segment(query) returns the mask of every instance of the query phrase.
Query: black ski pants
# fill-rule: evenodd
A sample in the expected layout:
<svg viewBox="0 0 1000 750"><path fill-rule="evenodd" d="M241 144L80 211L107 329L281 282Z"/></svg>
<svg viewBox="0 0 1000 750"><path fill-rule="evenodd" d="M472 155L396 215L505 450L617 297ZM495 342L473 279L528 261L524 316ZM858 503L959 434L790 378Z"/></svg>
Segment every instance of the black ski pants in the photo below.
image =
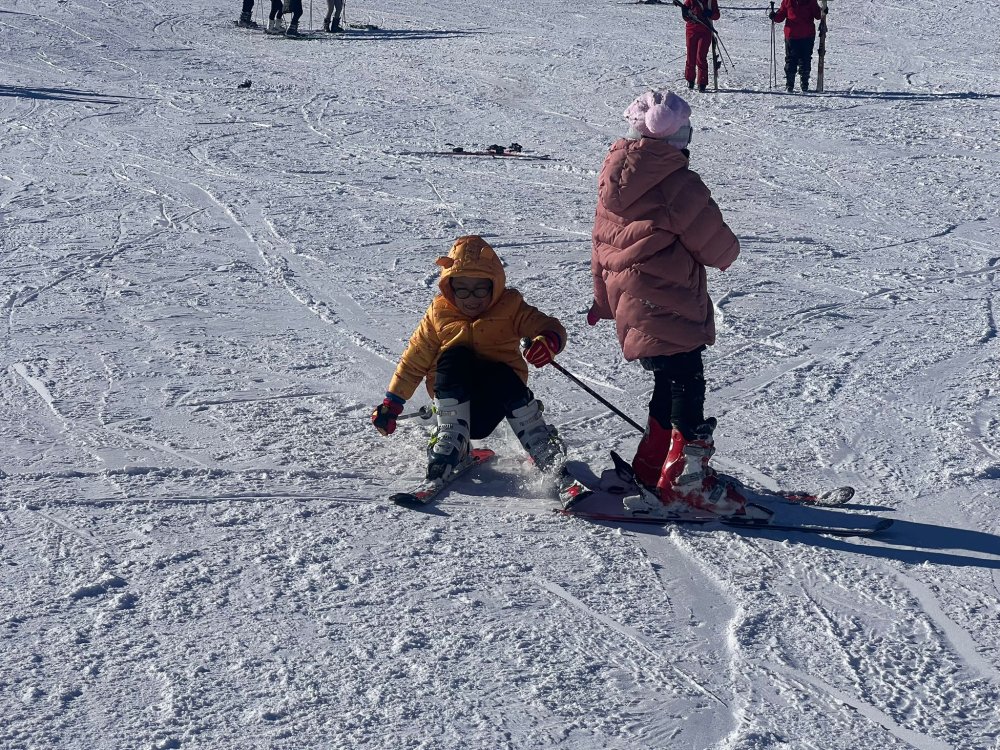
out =
<svg viewBox="0 0 1000 750"><path fill-rule="evenodd" d="M328 24L333 18L339 26L343 13L344 0L327 0L328 10L325 20Z"/></svg>
<svg viewBox="0 0 1000 750"><path fill-rule="evenodd" d="M455 346L447 349L440 355L437 366L434 388L436 398L453 398L461 402L470 401L470 438L479 440L489 436L511 411L530 402L534 396L515 371L508 365L480 357L471 348L464 346Z"/></svg>
<svg viewBox="0 0 1000 750"><path fill-rule="evenodd" d="M796 71L799 75L804 86L808 85L811 69L811 61L815 40L815 36L801 39L785 39L785 65L786 85L790 88L794 86Z"/></svg>
<svg viewBox="0 0 1000 750"><path fill-rule="evenodd" d="M283 12L283 5L282 0L271 0L271 8L269 16L269 19L272 20L279 18Z"/></svg>
<svg viewBox="0 0 1000 750"><path fill-rule="evenodd" d="M302 0L287 0L286 6L286 10L290 10L292 14L290 25L297 27L298 22L303 13Z"/></svg>
<svg viewBox="0 0 1000 750"><path fill-rule="evenodd" d="M654 372L654 389L649 405L649 416L653 418L663 427L673 425L688 439L694 439L694 430L704 422L704 405L706 389L702 354L706 347L702 346L692 351L674 355L643 358L639 361L645 370Z"/></svg>
<svg viewBox="0 0 1000 750"><path fill-rule="evenodd" d="M254 0L243 0L242 5L242 10L241 15L248 19L252 13L254 5Z"/></svg>

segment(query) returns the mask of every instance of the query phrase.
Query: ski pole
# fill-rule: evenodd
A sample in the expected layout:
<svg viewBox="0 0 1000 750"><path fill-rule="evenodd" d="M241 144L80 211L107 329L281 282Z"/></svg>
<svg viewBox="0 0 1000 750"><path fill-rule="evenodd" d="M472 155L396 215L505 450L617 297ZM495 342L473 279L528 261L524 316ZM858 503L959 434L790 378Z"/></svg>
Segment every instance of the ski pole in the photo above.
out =
<svg viewBox="0 0 1000 750"><path fill-rule="evenodd" d="M729 66L732 68L736 67L735 63L732 58L718 33L714 28L715 27L710 27L712 31L714 39L717 41L719 46L725 55L729 62ZM722 59L720 56L720 60Z"/></svg>
<svg viewBox="0 0 1000 750"><path fill-rule="evenodd" d="M776 53L775 32L775 24L773 20L771 20L771 79L771 89L773 90L777 83ZM770 5L770 16L774 16L774 1L771 0Z"/></svg>
<svg viewBox="0 0 1000 750"><path fill-rule="evenodd" d="M588 386L578 378L568 371L553 359L550 364L613 412L629 424L641 432L645 432L644 428ZM521 339L521 344L522 350L526 350L531 346L532 340L527 337Z"/></svg>
<svg viewBox="0 0 1000 750"><path fill-rule="evenodd" d="M429 405L422 405L417 411L399 415L396 417L396 421L418 418L422 420L429 420L434 417L433 408Z"/></svg>
<svg viewBox="0 0 1000 750"><path fill-rule="evenodd" d="M718 92L718 71L721 66L723 61L718 52L717 35L713 35L712 42L713 81L713 87L714 91Z"/></svg>

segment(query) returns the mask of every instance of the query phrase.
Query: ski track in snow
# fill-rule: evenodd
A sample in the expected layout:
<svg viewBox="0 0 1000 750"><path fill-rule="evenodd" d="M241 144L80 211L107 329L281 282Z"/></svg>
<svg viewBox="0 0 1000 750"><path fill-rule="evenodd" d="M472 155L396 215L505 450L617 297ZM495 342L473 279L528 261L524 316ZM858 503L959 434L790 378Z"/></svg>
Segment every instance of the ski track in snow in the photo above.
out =
<svg viewBox="0 0 1000 750"><path fill-rule="evenodd" d="M772 531L618 527L557 517L548 489L524 467L506 426L487 441L501 457L426 510L400 510L384 498L422 470L427 427L409 422L384 441L366 423L437 283L434 261L460 233L483 233L504 257L508 278L535 305L562 318L571 334L563 365L640 422L652 382L636 364L623 362L609 324L588 328L590 232L600 160L622 129L621 110L646 86L680 88L684 29L674 8L623 3L480 6L452 2L349 6L347 21L381 27L298 42L235 29L236 4L212 0L193 14L142 0L66 0L45 5L9 0L0 12L0 505L2 748L434 748L986 750L1000 749L1000 410L997 317L1000 67L990 23L986 6L955 10L927 0L831 9L826 93L790 96L767 90L770 26L759 11L726 9L719 29L736 66L720 73L720 94L693 94L693 160L742 241L743 255L726 273L709 272L720 337L705 356L721 469L767 491L855 485L857 497L837 513L876 512L897 520L881 539L832 539ZM533 372L532 386L578 458L604 469L609 448L630 456L639 435L555 371ZM550 160L424 158L407 153L515 142Z"/></svg>

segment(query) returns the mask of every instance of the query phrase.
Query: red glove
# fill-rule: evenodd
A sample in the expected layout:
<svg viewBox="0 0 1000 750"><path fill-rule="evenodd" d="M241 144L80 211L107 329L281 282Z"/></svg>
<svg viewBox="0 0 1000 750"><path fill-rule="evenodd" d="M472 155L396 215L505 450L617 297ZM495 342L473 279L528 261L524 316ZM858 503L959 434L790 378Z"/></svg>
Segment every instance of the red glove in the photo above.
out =
<svg viewBox="0 0 1000 750"><path fill-rule="evenodd" d="M396 397L387 395L381 404L375 407L371 415L371 421L380 434L386 436L393 433L397 425L396 417L402 413L405 402L400 400Z"/></svg>
<svg viewBox="0 0 1000 750"><path fill-rule="evenodd" d="M539 368L552 362L555 356L561 350L561 340L558 334L551 331L545 331L540 335L535 337L532 341L531 345L525 350L524 355L525 359L537 368Z"/></svg>
<svg viewBox="0 0 1000 750"><path fill-rule="evenodd" d="M595 326L601 319L597 310L597 303L598 302L594 301L591 306L587 314L586 321L589 326Z"/></svg>

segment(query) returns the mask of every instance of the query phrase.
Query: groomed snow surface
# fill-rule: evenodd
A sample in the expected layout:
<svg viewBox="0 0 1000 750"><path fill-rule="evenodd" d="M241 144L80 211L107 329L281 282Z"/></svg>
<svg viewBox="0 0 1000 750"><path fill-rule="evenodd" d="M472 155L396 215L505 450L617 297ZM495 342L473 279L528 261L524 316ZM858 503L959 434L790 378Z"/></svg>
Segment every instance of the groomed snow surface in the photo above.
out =
<svg viewBox="0 0 1000 750"><path fill-rule="evenodd" d="M423 748L994 750L1000 747L1000 302L1000 63L991 4L832 2L826 94L790 95L769 89L770 26L762 10L725 10L719 28L734 65L720 76L720 92L689 95L696 129L691 157L742 241L743 255L727 273L710 272L720 339L706 356L721 468L762 489L857 486L857 502L837 513L878 513L897 522L874 541L735 529L613 527L560 517L505 426L486 442L501 458L423 513L386 502L401 477L421 474L427 428L409 421L384 440L367 423L407 339L435 291L435 261L459 234L482 233L506 260L509 279L533 304L565 320L571 339L561 363L635 418L643 421L652 378L622 358L609 323L588 329L590 239L598 170L630 100L648 86L682 87L683 25L675 8L601 0L350 2L347 22L380 27L294 41L236 29L237 0L178 3L143 0L0 0L0 748L12 749ZM612 448L630 457L639 435L551 367L533 374L532 386L575 454L601 471ZM514 141L549 162L415 156L400 153ZM319 27L326 4L307 0L303 27Z"/></svg>

